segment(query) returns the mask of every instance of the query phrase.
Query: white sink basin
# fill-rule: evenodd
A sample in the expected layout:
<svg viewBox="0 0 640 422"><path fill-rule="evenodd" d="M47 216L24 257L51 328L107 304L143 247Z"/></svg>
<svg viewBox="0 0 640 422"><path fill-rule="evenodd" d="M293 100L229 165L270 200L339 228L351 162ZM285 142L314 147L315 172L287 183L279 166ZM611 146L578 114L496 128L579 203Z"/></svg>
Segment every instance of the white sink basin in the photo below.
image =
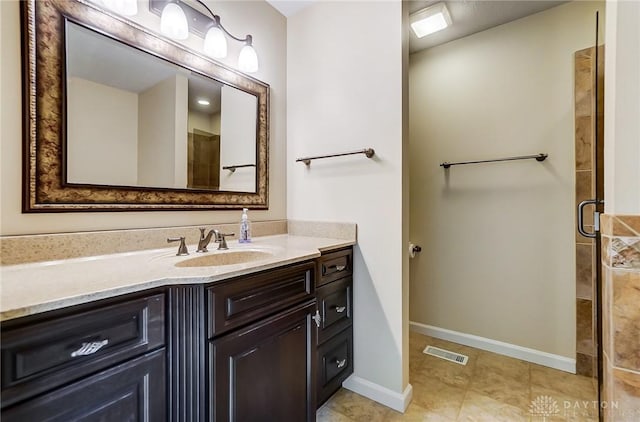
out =
<svg viewBox="0 0 640 422"><path fill-rule="evenodd" d="M267 259L273 256L271 253L262 251L250 250L239 250L235 251L227 251L208 254L192 258L181 261L175 264L176 267L201 267L218 266L231 265L256 261Z"/></svg>

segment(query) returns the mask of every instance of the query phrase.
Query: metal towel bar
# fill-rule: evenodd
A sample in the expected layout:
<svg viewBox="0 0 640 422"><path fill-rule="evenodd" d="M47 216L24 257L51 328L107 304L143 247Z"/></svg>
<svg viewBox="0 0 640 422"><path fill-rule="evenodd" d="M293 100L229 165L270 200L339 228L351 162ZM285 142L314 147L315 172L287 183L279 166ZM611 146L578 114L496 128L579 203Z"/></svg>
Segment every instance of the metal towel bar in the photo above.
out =
<svg viewBox="0 0 640 422"><path fill-rule="evenodd" d="M252 167L256 167L256 165L254 164L241 164L243 165L239 165L223 166L222 169L224 170L228 170L233 173L238 168Z"/></svg>
<svg viewBox="0 0 640 422"><path fill-rule="evenodd" d="M312 160L319 159L329 158L343 156L360 154L364 154L368 158L372 158L375 153L374 149L370 148L366 148L366 149L355 151L343 153L334 154L318 156L307 157L301 158L296 159L296 162L302 162L306 165L309 166Z"/></svg>
<svg viewBox="0 0 640 422"><path fill-rule="evenodd" d="M534 159L539 162L544 161L548 156L548 154L540 153L541 154L523 156L519 156L503 158L486 160L471 161L459 162L452 162L454 163L444 162L439 165L446 169L450 168L451 166L458 165L485 163L517 160Z"/></svg>

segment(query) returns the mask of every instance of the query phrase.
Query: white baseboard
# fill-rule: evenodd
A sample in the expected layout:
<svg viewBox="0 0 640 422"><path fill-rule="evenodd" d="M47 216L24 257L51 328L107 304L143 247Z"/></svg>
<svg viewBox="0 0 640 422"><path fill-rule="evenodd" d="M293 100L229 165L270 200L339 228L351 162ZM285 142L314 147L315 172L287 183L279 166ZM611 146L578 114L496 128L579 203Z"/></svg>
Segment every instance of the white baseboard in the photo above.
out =
<svg viewBox="0 0 640 422"><path fill-rule="evenodd" d="M575 374L576 372L576 360L570 358L512 344L464 333L410 321L410 330L433 337L480 349L515 358Z"/></svg>
<svg viewBox="0 0 640 422"><path fill-rule="evenodd" d="M344 381L342 386L347 389L375 401L399 412L404 413L412 398L412 385L408 384L403 393L398 393L380 385L369 381L355 375L352 375Z"/></svg>

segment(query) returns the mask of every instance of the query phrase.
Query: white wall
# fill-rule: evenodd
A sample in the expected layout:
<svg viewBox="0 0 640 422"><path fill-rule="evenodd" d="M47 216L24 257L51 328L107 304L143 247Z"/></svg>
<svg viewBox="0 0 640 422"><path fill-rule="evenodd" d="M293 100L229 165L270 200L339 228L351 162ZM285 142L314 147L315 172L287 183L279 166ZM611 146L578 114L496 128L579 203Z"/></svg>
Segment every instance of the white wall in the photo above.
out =
<svg viewBox="0 0 640 422"><path fill-rule="evenodd" d="M420 323L505 342L575 359L575 274L574 229L575 225L574 134L574 52L594 44L596 9L604 10L603 3L573 2L410 56L411 237L414 242L423 246L423 252L411 262L410 320ZM444 161L463 161L534 154L548 152L549 158L541 164L533 160L451 167L447 172L438 165Z"/></svg>
<svg viewBox="0 0 640 422"><path fill-rule="evenodd" d="M72 116L67 123L67 181L74 183L83 183L133 186L137 184L137 146L138 124L138 95L133 93L79 78L74 77L67 80L68 93L67 98L68 116Z"/></svg>
<svg viewBox="0 0 640 422"><path fill-rule="evenodd" d="M605 211L609 214L640 214L640 4L636 1L607 1L605 73Z"/></svg>
<svg viewBox="0 0 640 422"><path fill-rule="evenodd" d="M22 128L20 34L19 1L0 1L0 37L2 41L0 52L1 89L0 166L1 173L0 200L0 235L94 230L209 224L239 221L239 211L198 211L91 213L21 214L22 182ZM270 113L269 178L269 211L252 211L252 220L257 221L286 218L286 172L285 168L286 148L286 19L266 2L260 1L207 1L208 5L221 16L224 26L236 34L251 34L260 60L260 71L251 75L271 85ZM241 43L229 43L229 55L223 62L231 66L236 66ZM189 40L196 49L202 49L202 39L191 35ZM152 15L147 19L157 32L159 26L159 17ZM139 7L140 15L144 17L148 15L146 2L142 2Z"/></svg>
<svg viewBox="0 0 640 422"><path fill-rule="evenodd" d="M188 131L192 133L194 129L202 130L212 134L220 135L220 126L219 128L220 120L220 113L213 114L203 113L198 111L190 110L188 112Z"/></svg>
<svg viewBox="0 0 640 422"><path fill-rule="evenodd" d="M220 137L220 190L246 192L256 192L256 167L240 168L233 172L221 169L225 166L249 164L256 164L256 138L255 123L257 119L257 98L243 91L224 85L221 90Z"/></svg>
<svg viewBox="0 0 640 422"><path fill-rule="evenodd" d="M138 120L139 124L138 133L138 186L186 188L187 168L187 80L185 76L177 74L156 84L138 95L139 99Z"/></svg>
<svg viewBox="0 0 640 422"><path fill-rule="evenodd" d="M316 2L288 19L287 79L288 83L288 162L288 217L292 219L357 222L358 226L358 243L354 252L354 357L356 382L347 382L348 387L372 397L372 390L366 388L365 380L375 384L385 398L400 397L409 382L403 375L403 365L407 364L407 350L403 346L403 267L406 262L402 240L403 105L402 98L402 7L399 1L383 2ZM309 169L294 159L303 156L344 152L367 147L375 148L375 158L367 159L363 155L313 161Z"/></svg>

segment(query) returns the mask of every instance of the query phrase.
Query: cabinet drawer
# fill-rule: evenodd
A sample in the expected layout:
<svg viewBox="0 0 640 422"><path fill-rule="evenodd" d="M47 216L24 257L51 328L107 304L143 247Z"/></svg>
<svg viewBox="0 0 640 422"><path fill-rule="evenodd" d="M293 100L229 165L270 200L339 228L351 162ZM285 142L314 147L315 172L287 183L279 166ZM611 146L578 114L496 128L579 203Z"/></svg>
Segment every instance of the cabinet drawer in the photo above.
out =
<svg viewBox="0 0 640 422"><path fill-rule="evenodd" d="M152 296L129 301L88 311L78 312L46 321L3 331L1 348L2 360L2 407L40 393L161 346L164 344L164 293Z"/></svg>
<svg viewBox="0 0 640 422"><path fill-rule="evenodd" d="M318 389L318 406L325 402L341 385L344 380L353 372L353 358L352 353L353 347L352 328L350 327L325 343L318 347L317 375Z"/></svg>
<svg viewBox="0 0 640 422"><path fill-rule="evenodd" d="M352 278L348 277L325 285L316 290L316 295L321 319L321 323L318 329L318 344L322 343L336 334L348 327L352 322Z"/></svg>
<svg viewBox="0 0 640 422"><path fill-rule="evenodd" d="M320 286L330 282L352 274L352 248L342 250L324 255L318 258L318 273L316 286Z"/></svg>
<svg viewBox="0 0 640 422"><path fill-rule="evenodd" d="M208 301L209 326L208 331L209 337L217 336L232 329L252 322L262 317L269 315L301 301L313 298L315 292L313 278L315 267L314 262L306 262L281 269L273 270L260 274L247 276L224 282L207 289Z"/></svg>
<svg viewBox="0 0 640 422"><path fill-rule="evenodd" d="M165 373L164 369L165 361L164 349L161 349L102 372L29 401L2 411L2 422L49 421L56 422L79 421L156 421L161 422L166 420Z"/></svg>

